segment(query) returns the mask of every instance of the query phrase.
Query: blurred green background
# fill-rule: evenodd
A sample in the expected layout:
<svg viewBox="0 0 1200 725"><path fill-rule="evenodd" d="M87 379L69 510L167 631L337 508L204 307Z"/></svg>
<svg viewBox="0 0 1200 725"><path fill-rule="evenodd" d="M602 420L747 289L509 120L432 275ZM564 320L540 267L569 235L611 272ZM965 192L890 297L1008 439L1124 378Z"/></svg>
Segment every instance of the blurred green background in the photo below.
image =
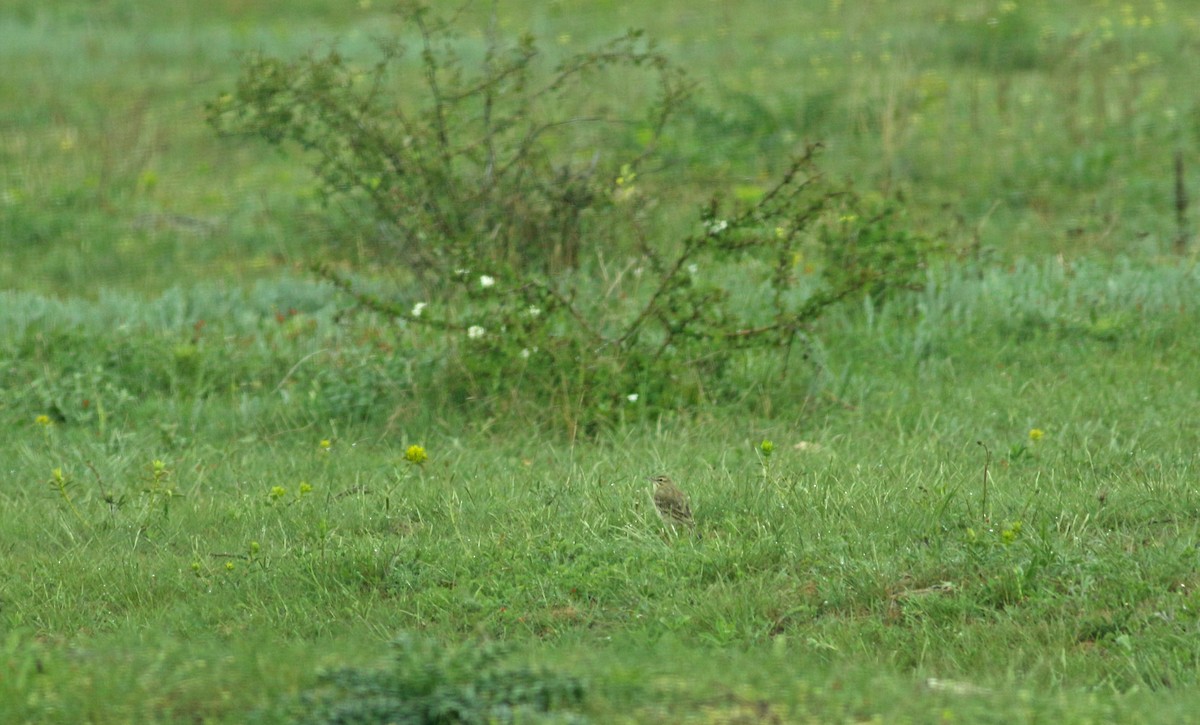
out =
<svg viewBox="0 0 1200 725"><path fill-rule="evenodd" d="M1178 234L1174 209L1174 155L1181 151L1193 189L1200 127L1200 21L1187 2L1005 2L627 3L623 2L500 2L501 32L535 32L548 59L641 27L701 85L695 103L666 152L677 161L657 177L660 193L702 198L714 188L764 182L807 140L827 143L823 167L861 190L904 195L916 224L959 249L1000 256L1115 254L1152 256L1168 251ZM9 0L0 13L0 287L93 295L103 286L153 292L201 278L244 281L275 274L314 254L355 255L351 235L317 205L303 158L250 139L219 139L204 122L202 104L236 83L239 53L254 50L290 58L331 42L365 64L372 58L372 38L399 30L387 2L177 2ZM598 89L598 102L636 101L648 88ZM490 4L473 3L461 26L481 35Z"/></svg>

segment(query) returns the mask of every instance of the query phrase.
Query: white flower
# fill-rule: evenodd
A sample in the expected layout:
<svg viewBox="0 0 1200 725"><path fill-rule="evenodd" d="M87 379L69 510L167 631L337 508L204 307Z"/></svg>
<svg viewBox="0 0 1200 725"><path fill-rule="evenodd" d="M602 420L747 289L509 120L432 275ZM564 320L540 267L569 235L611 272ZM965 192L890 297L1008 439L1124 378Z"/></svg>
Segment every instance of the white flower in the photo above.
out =
<svg viewBox="0 0 1200 725"><path fill-rule="evenodd" d="M489 288L495 286L495 278L491 276L487 275L483 275L479 278L480 286L483 288Z"/></svg>
<svg viewBox="0 0 1200 725"><path fill-rule="evenodd" d="M697 274L699 269L697 264L693 263L687 266L687 272L693 276Z"/></svg>
<svg viewBox="0 0 1200 725"><path fill-rule="evenodd" d="M541 312L540 308L534 305L530 305L527 311L530 317L538 317Z"/></svg>
<svg viewBox="0 0 1200 725"><path fill-rule="evenodd" d="M709 234L714 236L719 234L728 228L728 220L713 220L707 223L706 228Z"/></svg>
<svg viewBox="0 0 1200 725"><path fill-rule="evenodd" d="M454 272L455 275L459 277L466 277L470 273L468 269L462 268L457 268Z"/></svg>
<svg viewBox="0 0 1200 725"><path fill-rule="evenodd" d="M421 317L423 310L427 307L427 303L423 302L417 302L413 307L411 311L411 316L415 318Z"/></svg>
<svg viewBox="0 0 1200 725"><path fill-rule="evenodd" d="M640 396L636 393L632 393L627 396L627 400L631 403L636 403Z"/></svg>
<svg viewBox="0 0 1200 725"><path fill-rule="evenodd" d="M520 357L524 359L528 359L532 353L529 348L524 348L520 353Z"/></svg>
<svg viewBox="0 0 1200 725"><path fill-rule="evenodd" d="M468 327L467 334L469 339L477 339L483 337L486 331L483 327L476 325Z"/></svg>

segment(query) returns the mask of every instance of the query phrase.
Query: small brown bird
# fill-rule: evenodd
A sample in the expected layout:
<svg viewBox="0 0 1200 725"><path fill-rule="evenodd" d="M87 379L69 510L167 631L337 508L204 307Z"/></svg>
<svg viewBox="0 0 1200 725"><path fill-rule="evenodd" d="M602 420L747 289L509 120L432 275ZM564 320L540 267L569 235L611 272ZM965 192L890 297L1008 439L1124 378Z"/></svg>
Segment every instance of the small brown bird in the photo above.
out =
<svg viewBox="0 0 1200 725"><path fill-rule="evenodd" d="M678 526L685 526L690 529L694 529L694 522L690 505L686 495L667 475L657 475L647 479L654 484L653 495L653 500L656 509L662 520L674 529Z"/></svg>

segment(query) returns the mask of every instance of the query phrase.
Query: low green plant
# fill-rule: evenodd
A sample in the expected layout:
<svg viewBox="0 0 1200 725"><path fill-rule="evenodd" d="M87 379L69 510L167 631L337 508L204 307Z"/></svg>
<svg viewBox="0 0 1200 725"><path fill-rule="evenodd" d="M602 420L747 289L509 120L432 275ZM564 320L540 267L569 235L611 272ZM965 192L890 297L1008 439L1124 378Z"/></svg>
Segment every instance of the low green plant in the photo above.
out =
<svg viewBox="0 0 1200 725"><path fill-rule="evenodd" d="M566 674L544 672L521 666L504 664L505 648L491 641L446 646L410 635L402 635L393 641L391 667L384 669L345 667L322 674L313 690L300 694L296 722L308 725L321 725L337 723L422 724L540 722L550 713L556 713L555 722L585 722L581 716L565 720L571 709L582 704L587 689L581 680Z"/></svg>
<svg viewBox="0 0 1200 725"><path fill-rule="evenodd" d="M73 482L70 476L64 472L61 467L57 467L52 470L48 484L51 489L56 492L66 507L85 528L90 525L77 506L69 490L72 486Z"/></svg>
<svg viewBox="0 0 1200 725"><path fill-rule="evenodd" d="M173 480L173 473L161 459L154 459L150 465L145 478L145 485L142 491L146 498L146 508L161 506L163 518L169 517L172 499L183 496L177 489Z"/></svg>
<svg viewBox="0 0 1200 725"><path fill-rule="evenodd" d="M978 578L979 596L982 601L998 608L1019 604L1031 594L1039 574L1048 562L1039 557L1032 555L1037 551L1022 534L1023 526L1022 521L1013 521L1001 526L981 530L966 528L965 535L966 552Z"/></svg>
<svg viewBox="0 0 1200 725"><path fill-rule="evenodd" d="M949 55L958 62L974 65L994 73L1009 73L1032 70L1044 61L1044 42L1037 31L1036 20L1030 17L1028 11L1015 2L1001 2L998 6L973 15L964 14L949 24Z"/></svg>

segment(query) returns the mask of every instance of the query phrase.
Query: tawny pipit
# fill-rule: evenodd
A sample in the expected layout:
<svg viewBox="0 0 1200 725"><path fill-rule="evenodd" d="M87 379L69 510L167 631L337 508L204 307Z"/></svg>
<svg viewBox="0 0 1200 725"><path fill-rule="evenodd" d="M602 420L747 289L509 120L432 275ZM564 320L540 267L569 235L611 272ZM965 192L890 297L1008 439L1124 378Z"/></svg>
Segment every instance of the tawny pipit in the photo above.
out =
<svg viewBox="0 0 1200 725"><path fill-rule="evenodd" d="M657 475L648 479L654 484L653 499L656 509L662 520L672 527L683 526L694 529L694 524L691 508L685 493L675 485L667 475Z"/></svg>

